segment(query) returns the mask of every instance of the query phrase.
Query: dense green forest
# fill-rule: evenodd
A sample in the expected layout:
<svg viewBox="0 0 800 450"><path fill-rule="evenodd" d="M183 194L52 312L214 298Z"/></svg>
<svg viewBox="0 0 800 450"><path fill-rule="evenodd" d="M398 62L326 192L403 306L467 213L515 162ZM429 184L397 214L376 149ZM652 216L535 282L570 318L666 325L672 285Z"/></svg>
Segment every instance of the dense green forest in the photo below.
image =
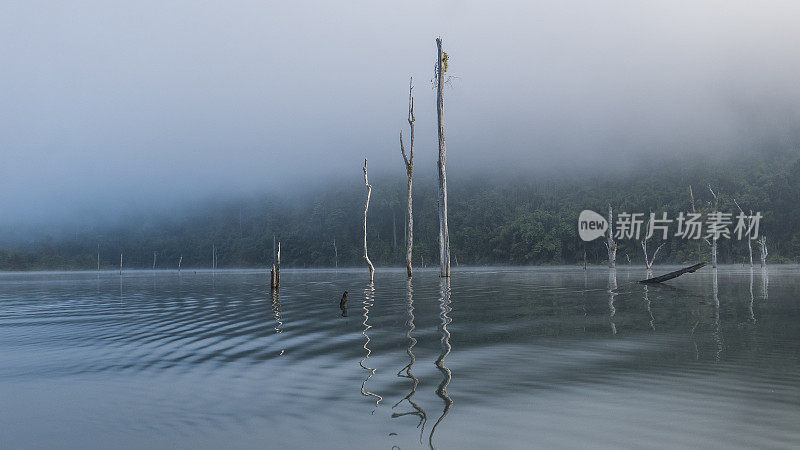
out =
<svg viewBox="0 0 800 450"><path fill-rule="evenodd" d="M736 214L733 198L746 210L760 211L764 215L759 232L767 235L771 262L798 262L800 258L800 152L786 151L723 158L699 157L650 162L635 170L582 175L573 173L503 176L496 174L448 174L451 244L454 265L576 264L582 262L586 250L590 264L602 264L607 255L601 239L585 244L577 235L577 216L582 209L591 209L604 214L610 202L617 212L667 212L671 218L691 209L688 188L692 184L698 204L708 210L709 184L720 194L719 210ZM95 225L54 237L45 235L0 249L0 270L67 269L94 269L99 248L102 269L118 268L120 252L124 254L126 268L150 268L156 251L159 269L174 269L181 254L185 268L210 268L213 247L217 247L219 267L266 267L271 261L273 234L282 242L282 264L287 267L333 267L335 239L339 267L362 265L361 232L365 190L355 174L353 181L337 186L329 185L290 201L275 194L197 204L189 213L133 218L120 225ZM374 177L368 237L370 257L377 266L400 266L404 264L405 208L405 182L402 171L397 177ZM435 180L422 177L414 185L414 265L438 264L438 230ZM670 237L655 263L680 263L710 258L708 244ZM747 245L742 241L722 239L718 242L720 263L742 263L747 257ZM639 241L623 239L618 252L618 264L643 262Z"/></svg>

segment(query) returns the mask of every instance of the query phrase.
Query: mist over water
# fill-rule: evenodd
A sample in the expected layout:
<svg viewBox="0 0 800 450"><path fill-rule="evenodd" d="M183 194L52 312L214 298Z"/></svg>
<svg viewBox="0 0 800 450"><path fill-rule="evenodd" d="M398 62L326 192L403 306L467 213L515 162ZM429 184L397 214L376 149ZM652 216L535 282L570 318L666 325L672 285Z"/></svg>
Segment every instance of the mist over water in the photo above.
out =
<svg viewBox="0 0 800 450"><path fill-rule="evenodd" d="M285 196L321 179L327 184L359 179L362 158L369 157L371 170L402 174L397 133L405 127L408 77L415 77L418 175L435 173L435 95L431 85L436 36L442 35L450 60L451 85L446 89L445 119L451 177L479 168L502 172L507 167L538 169L587 167L602 172L665 154L752 152L797 146L800 93L796 80L800 62L793 56L800 37L794 20L800 7L792 2L622 2L525 3L511 2L412 2L401 5L231 2L139 2L122 6L93 1L74 6L7 2L0 7L0 55L6 68L0 76L0 153L3 159L0 180L0 222L18 224L118 219L130 211L172 210L209 197L268 191Z"/></svg>

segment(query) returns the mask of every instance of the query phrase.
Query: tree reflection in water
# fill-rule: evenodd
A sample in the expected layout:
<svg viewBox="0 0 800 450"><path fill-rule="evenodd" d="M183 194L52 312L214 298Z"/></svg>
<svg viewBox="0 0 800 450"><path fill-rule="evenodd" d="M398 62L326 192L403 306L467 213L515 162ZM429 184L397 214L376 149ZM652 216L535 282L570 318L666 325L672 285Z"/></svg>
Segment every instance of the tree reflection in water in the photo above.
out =
<svg viewBox="0 0 800 450"><path fill-rule="evenodd" d="M424 410L416 403L412 399L419 384L419 379L414 376L411 370L415 362L415 356L412 350L418 341L411 335L415 329L414 321L413 292L412 282L410 277L407 282L407 302L409 319L406 323L408 329L405 335L408 341L407 353L411 361L397 373L397 377L407 378L412 380L411 392L395 404L392 409L396 408L402 401L407 401L415 411L400 413L393 413L391 417L396 418L411 415L417 416L420 420L416 428L420 428L420 442L422 442L422 438L427 420L427 416Z"/></svg>
<svg viewBox="0 0 800 450"><path fill-rule="evenodd" d="M444 365L444 361L451 351L450 338L450 334L447 328L452 320L447 314L452 311L450 296L450 281L449 277L443 277L440 282L440 315L441 323L439 328L442 334L441 341L441 353L435 364L444 377L438 387L436 393L444 402L444 408L442 414L433 426L431 432L429 439L429 445L433 449L433 438L437 427L449 413L453 404L452 399L448 396L447 387L452 378L452 372Z"/></svg>
<svg viewBox="0 0 800 450"><path fill-rule="evenodd" d="M375 373L376 369L371 368L365 365L366 360L370 357L371 351L368 346L370 339L367 332L372 327L368 324L370 308L374 305L374 283L370 281L364 291L365 295L363 303L363 320L362 324L364 327L361 333L365 338L365 342L363 346L366 352L364 358L358 363L361 367L370 372L362 383L361 390L362 395L376 398L376 408L382 399L383 398L379 395L366 390L366 383Z"/></svg>

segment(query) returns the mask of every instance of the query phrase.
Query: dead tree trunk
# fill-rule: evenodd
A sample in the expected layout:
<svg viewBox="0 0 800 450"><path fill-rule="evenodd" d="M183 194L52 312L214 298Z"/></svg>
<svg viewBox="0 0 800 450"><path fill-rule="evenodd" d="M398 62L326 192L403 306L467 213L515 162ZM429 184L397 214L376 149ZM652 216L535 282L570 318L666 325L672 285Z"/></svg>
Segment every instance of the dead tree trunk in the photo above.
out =
<svg viewBox="0 0 800 450"><path fill-rule="evenodd" d="M120 257L120 262L119 271L120 275L122 275L123 263L123 255L121 252Z"/></svg>
<svg viewBox="0 0 800 450"><path fill-rule="evenodd" d="M766 267L766 259L768 255L767 247L766 242L766 236L762 235L758 242L760 246L760 255L761 267L764 268Z"/></svg>
<svg viewBox="0 0 800 450"><path fill-rule="evenodd" d="M658 246L655 252L653 253L652 258L648 258L647 242L651 236L649 236L650 224L654 217L651 211L651 215L646 227L647 231L644 238L641 242L642 247L644 255L645 262L647 270L650 271L651 269L657 254L665 244L665 242Z"/></svg>
<svg viewBox="0 0 800 450"><path fill-rule="evenodd" d="M616 268L616 259L617 245L613 237L613 211L611 206L609 203L608 216L608 232L607 239L605 243L608 253L609 268Z"/></svg>
<svg viewBox="0 0 800 450"><path fill-rule="evenodd" d="M751 269L754 265L753 263L752 244L752 239L750 239L749 233L748 233L747 240L749 255L749 260ZM753 218L752 209L750 212L750 216L748 216L748 231L752 229L753 223L752 225ZM741 214L744 215L744 211L742 209L739 205L735 198L733 200L735 204L740 211Z"/></svg>
<svg viewBox="0 0 800 450"><path fill-rule="evenodd" d="M273 236L273 263L270 275L270 286L271 290L278 290L280 286L280 242L277 242L277 251L276 248L275 236Z"/></svg>
<svg viewBox="0 0 800 450"><path fill-rule="evenodd" d="M446 172L445 166L446 160L446 150L443 123L443 92L445 79L443 74L447 71L448 55L442 50L442 39L437 37L437 59L436 70L438 139L439 149L438 169L439 171L439 212L440 234L439 238L440 244L440 255L441 277L450 277L450 260L449 237L447 214L447 195Z"/></svg>
<svg viewBox="0 0 800 450"><path fill-rule="evenodd" d="M335 238L333 240L334 253L335 263L335 268L339 269L338 268L338 250L337 250Z"/></svg>
<svg viewBox="0 0 800 450"><path fill-rule="evenodd" d="M409 85L409 102L408 121L410 128L410 146L409 153L407 156L404 148L402 134L402 129L400 133L400 139L401 153L403 157L406 168L408 181L407 197L407 213L406 236L406 250L407 276L412 278L412 257L413 235L413 219L412 196L412 182L414 158L414 123L415 119L413 105L413 98L412 94L413 86L413 77Z"/></svg>
<svg viewBox="0 0 800 450"><path fill-rule="evenodd" d="M367 216L371 193L371 186L368 181L367 166L367 160L365 157L365 161L363 169L365 185L367 189L367 196L365 204L364 218L363 223L364 249L364 258L369 268L370 274L370 282L372 282L374 277L374 267L368 256L367 245Z"/></svg>
<svg viewBox="0 0 800 450"><path fill-rule="evenodd" d="M97 246L97 271L101 270L100 269L100 258L99 243Z"/></svg>
<svg viewBox="0 0 800 450"><path fill-rule="evenodd" d="M711 241L712 249L712 267L717 269L717 244L718 236L716 232L712 237L712 243ZM712 189L710 185L707 186L712 195L714 200L712 204L713 211L711 212L716 213L718 208L718 197L716 193Z"/></svg>
<svg viewBox="0 0 800 450"><path fill-rule="evenodd" d="M182 259L183 259L182 255L180 255L178 265L178 272L181 272Z"/></svg>
<svg viewBox="0 0 800 450"><path fill-rule="evenodd" d="M157 258L157 252L153 252L154 258L153 262L153 266L152 269L155 270Z"/></svg>

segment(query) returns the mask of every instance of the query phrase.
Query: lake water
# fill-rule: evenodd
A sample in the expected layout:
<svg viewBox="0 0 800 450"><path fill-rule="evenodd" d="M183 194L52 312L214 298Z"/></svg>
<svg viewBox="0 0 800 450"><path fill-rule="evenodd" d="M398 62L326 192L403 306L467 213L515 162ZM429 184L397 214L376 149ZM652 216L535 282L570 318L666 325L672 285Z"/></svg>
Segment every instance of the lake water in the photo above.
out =
<svg viewBox="0 0 800 450"><path fill-rule="evenodd" d="M367 270L283 271L280 294L271 296L265 271L172 272L36 273L0 273L0 448L393 448L778 447L800 447L800 266L775 266L765 271L740 267L705 268L662 285L644 286L634 282L646 275L641 268L543 268L455 269L449 283L440 279L436 270L418 270L410 284L402 270L377 270L374 284L367 284ZM343 290L350 291L346 317L338 306ZM656 275L675 269L657 266Z"/></svg>

